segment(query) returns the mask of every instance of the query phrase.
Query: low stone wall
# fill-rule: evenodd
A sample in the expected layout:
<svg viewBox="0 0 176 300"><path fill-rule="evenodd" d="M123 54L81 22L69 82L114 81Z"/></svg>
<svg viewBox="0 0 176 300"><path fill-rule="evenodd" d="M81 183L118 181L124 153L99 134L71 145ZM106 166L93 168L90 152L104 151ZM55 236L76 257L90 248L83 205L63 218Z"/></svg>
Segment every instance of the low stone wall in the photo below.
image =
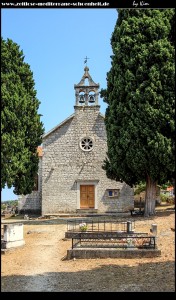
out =
<svg viewBox="0 0 176 300"><path fill-rule="evenodd" d="M137 258L137 257L141 258L145 257L149 258L156 257L161 255L161 250L155 249L127 249L101 248L96 248L92 249L88 248L80 249L74 248L76 249L71 249L67 250L67 260L75 258L79 259L104 258Z"/></svg>
<svg viewBox="0 0 176 300"><path fill-rule="evenodd" d="M18 210L19 214L39 214L37 213L41 214L41 193L38 191L34 191L30 194L26 195L20 195L18 199Z"/></svg>
<svg viewBox="0 0 176 300"><path fill-rule="evenodd" d="M33 210L29 209L25 209L23 210L24 209L20 210L19 214L22 215L28 214L31 215L39 215L40 217L41 213L41 210L40 209L36 210L38 209Z"/></svg>

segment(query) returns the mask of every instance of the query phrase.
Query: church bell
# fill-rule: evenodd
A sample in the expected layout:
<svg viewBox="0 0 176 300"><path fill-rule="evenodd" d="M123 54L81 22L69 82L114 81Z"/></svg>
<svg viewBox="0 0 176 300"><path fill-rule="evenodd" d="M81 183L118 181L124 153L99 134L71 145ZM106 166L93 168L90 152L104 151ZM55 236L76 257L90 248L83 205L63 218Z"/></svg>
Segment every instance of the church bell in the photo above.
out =
<svg viewBox="0 0 176 300"><path fill-rule="evenodd" d="M84 103L85 102L84 97L84 95L80 95L79 103L80 101L80 103Z"/></svg>
<svg viewBox="0 0 176 300"><path fill-rule="evenodd" d="M95 101L94 96L92 95L89 96L89 101L90 103L94 103Z"/></svg>

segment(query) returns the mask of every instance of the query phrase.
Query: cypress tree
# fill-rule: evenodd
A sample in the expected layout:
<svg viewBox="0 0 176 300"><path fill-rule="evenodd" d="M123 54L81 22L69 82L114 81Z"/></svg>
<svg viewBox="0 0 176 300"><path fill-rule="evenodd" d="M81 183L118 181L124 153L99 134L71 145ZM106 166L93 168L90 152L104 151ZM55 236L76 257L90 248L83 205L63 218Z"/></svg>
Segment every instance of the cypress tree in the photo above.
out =
<svg viewBox="0 0 176 300"><path fill-rule="evenodd" d="M26 194L31 193L34 186L35 176L38 170L38 163L37 146L41 145L42 139L41 137L44 131L43 125L40 119L41 114L38 114L38 110L40 103L36 96L35 83L34 84L33 74L28 63L24 63L24 58L23 51L20 50L20 46L9 39L5 40L1 37L1 119L1 189L6 186L9 188L14 187L14 194Z"/></svg>
<svg viewBox="0 0 176 300"><path fill-rule="evenodd" d="M111 39L111 43L113 52L110 71L107 74L107 89L101 91L101 96L108 105L105 115L105 122L107 133L108 152L103 167L106 171L107 176L112 179L124 181L132 187L142 181L146 182L145 211L145 216L155 215L156 186L165 182L174 176L175 156L175 147L174 143L175 137L175 94L174 90L175 84L175 65L174 56L173 35L171 28L171 24L173 21L174 9L168 9L164 10L156 9L118 9L118 18Z"/></svg>

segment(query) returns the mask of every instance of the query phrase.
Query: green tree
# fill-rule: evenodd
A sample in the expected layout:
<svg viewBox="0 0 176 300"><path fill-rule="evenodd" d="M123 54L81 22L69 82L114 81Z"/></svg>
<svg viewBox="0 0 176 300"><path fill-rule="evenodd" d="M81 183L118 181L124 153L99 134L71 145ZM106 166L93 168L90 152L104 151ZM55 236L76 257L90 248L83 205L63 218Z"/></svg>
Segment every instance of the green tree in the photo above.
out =
<svg viewBox="0 0 176 300"><path fill-rule="evenodd" d="M31 193L34 185L34 178L38 169L38 163L37 146L41 145L42 139L41 137L44 131L43 125L40 120L40 116L37 111L40 103L36 96L36 92L34 88L34 84L33 75L28 64L24 62L24 56L18 45L9 39L5 40L1 37L1 176L1 189L7 185L8 188L14 187L14 194L26 194Z"/></svg>
<svg viewBox="0 0 176 300"><path fill-rule="evenodd" d="M101 91L101 96L108 105L105 114L105 122L107 133L108 152L103 167L106 171L107 176L112 179L124 181L132 187L142 181L146 182L145 216L155 215L156 184L161 184L172 178L174 173L175 159L174 131L175 129L175 95L174 91L175 79L175 75L174 48L170 40L171 22L174 13L174 9L159 10L160 9L118 9L118 18L111 38L111 42L113 53L112 57L111 68L107 75L107 89Z"/></svg>
<svg viewBox="0 0 176 300"><path fill-rule="evenodd" d="M175 47L175 10L174 8L174 12L170 22L171 23L171 27L170 31L169 38L173 46Z"/></svg>
<svg viewBox="0 0 176 300"><path fill-rule="evenodd" d="M137 195L145 191L146 189L146 183L141 182L136 186L134 188L134 195Z"/></svg>

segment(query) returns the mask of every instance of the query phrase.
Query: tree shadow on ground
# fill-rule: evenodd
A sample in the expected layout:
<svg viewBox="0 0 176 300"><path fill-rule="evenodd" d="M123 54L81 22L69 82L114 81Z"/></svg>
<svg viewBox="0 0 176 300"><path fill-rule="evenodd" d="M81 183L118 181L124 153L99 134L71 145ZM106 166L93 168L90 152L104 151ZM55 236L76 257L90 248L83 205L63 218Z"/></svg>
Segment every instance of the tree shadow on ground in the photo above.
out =
<svg viewBox="0 0 176 300"><path fill-rule="evenodd" d="M169 216L173 214L175 214L175 210L166 210L162 211L156 211L156 214L152 216L147 217L143 216L139 216L141 215L137 216L135 215L129 218L131 220L136 220L140 221L141 219L141 221L145 219L146 220L152 220L156 218L157 217L164 217Z"/></svg>
<svg viewBox="0 0 176 300"><path fill-rule="evenodd" d="M159 211L161 210L156 211L155 215L149 217L145 217L140 215L135 215L131 216L131 214L124 216L107 215L97 216L96 215L91 217L87 216L81 217L59 217L48 219L41 219L27 220L21 219L13 221L13 219L12 218L12 223L22 223L25 225L44 225L48 224L50 225L63 224L67 224L68 221L74 221L74 220L81 223L82 222L90 220L98 221L99 220L103 220L107 222L109 221L107 220L120 221L132 221L136 220L139 221L148 220L152 220L157 217L169 216L170 215L175 214L175 209L168 209L170 208ZM6 224L6 220L4 219L2 224ZM8 219L7 224L10 223L10 219Z"/></svg>
<svg viewBox="0 0 176 300"><path fill-rule="evenodd" d="M66 269L68 270L68 262L69 264L70 271L62 272L50 272L32 275L19 275L1 276L1 292L175 292L175 279L174 270L175 266L174 262L168 261L164 262L146 263L141 258L141 262L134 266L130 265L130 259L128 260L129 264L127 265L117 265L118 259L114 264L104 265L102 260L102 265L93 269L73 272L77 262L74 260L67 261ZM84 265L84 260L81 261Z"/></svg>

